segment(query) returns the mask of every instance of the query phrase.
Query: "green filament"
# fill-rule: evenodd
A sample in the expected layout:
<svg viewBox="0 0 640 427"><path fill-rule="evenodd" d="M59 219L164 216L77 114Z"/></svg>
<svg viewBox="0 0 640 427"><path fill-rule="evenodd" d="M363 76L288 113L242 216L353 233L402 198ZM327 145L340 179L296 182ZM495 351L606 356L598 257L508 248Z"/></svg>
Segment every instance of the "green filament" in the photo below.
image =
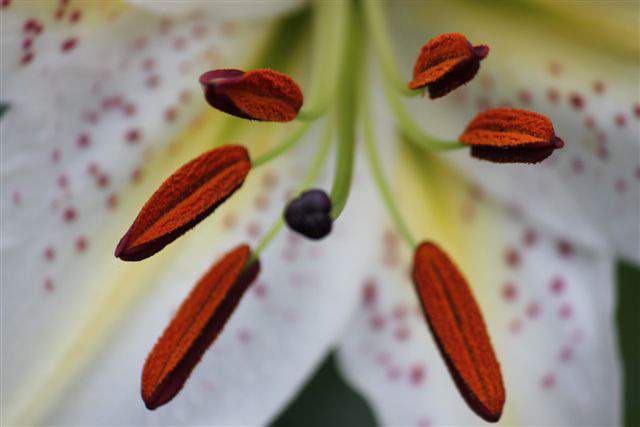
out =
<svg viewBox="0 0 640 427"><path fill-rule="evenodd" d="M376 147L376 143L369 108L369 102L365 85L366 84L363 80L362 88L360 92L360 107L363 120L365 145L368 163L377 188L383 201L396 228L412 250L416 247L416 242L412 235L408 226L401 215L398 209L391 190L385 178L379 156Z"/></svg>
<svg viewBox="0 0 640 427"><path fill-rule="evenodd" d="M336 155L336 164L333 183L330 196L332 204L331 216L332 220L336 220L344 209L349 195L351 185L355 146L356 99L357 83L360 68L362 47L361 38L361 26L355 10L356 5L350 2L347 14L348 27L346 45L341 60L338 90L340 102L337 106L337 125L338 141Z"/></svg>

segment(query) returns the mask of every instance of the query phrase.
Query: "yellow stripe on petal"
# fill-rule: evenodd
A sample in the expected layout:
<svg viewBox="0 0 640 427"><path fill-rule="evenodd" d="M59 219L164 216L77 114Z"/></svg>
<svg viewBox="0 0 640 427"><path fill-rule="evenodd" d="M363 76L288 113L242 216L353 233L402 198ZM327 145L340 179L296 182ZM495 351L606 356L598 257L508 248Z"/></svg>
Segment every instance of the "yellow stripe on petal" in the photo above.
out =
<svg viewBox="0 0 640 427"><path fill-rule="evenodd" d="M150 294L159 280L177 261L183 253L189 253L189 248L206 248L222 250L223 239L214 237L222 235L222 219L229 210L238 210L250 202L249 191L241 191L217 210L216 218L199 224L197 231L188 233L161 252L143 262L124 263L112 256L118 238L127 227L146 199L169 174L187 161L215 145L235 131L236 119L212 112L199 115L168 149L155 157L145 166L144 171L153 172L153 176L145 174L145 180L124 194L117 215L99 235L93 238L95 252L104 254L101 264L79 266L73 274L94 280L99 284L86 286L100 291L87 295L88 299L78 296L77 305L64 308L77 314L79 329L74 333L63 333L58 337L50 337L50 342L59 343L58 348L52 348L48 358L54 362L35 371L23 383L22 391L8 407L7 419L10 424L26 425L42 422L63 396L67 388L73 384L99 355L117 331L127 327L126 320L141 300ZM259 134L260 142L268 146L273 142L272 132L253 133L254 140Z"/></svg>

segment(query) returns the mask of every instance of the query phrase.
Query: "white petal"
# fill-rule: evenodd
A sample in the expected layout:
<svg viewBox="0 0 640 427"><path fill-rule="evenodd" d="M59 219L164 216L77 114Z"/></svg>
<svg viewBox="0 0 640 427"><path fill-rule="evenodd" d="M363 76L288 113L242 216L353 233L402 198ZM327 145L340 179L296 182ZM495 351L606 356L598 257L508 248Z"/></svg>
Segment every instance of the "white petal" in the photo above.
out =
<svg viewBox="0 0 640 427"><path fill-rule="evenodd" d="M235 425L257 425L269 420L294 394L334 342L352 313L358 297L357 281L367 263L367 253L356 248L371 244L370 231L375 223L375 214L362 221L362 212L355 208L374 195L371 190L359 191L330 237L319 243L305 241L289 233L282 233L261 258L262 272L220 337L205 355L183 390L172 402L153 412L146 411L139 397L139 376L144 359L176 307L200 275L224 248L211 237L219 235L222 242L255 242L277 216L299 173L286 173L282 163L277 168L254 176L244 185L260 189L264 182L278 181L268 190L253 191L253 198L245 197L245 209L235 210L235 224L225 233L220 222L211 221L199 225L179 250L174 251L164 274L159 277L153 291L122 323L123 331L111 341L101 357L93 361L88 371L54 412L50 419L60 424L97 423L171 425L184 424ZM309 158L310 150L306 150L297 159ZM221 214L228 218L226 209Z"/></svg>
<svg viewBox="0 0 640 427"><path fill-rule="evenodd" d="M473 159L464 151L450 155L451 160L478 185L525 210L538 222L543 223L559 234L593 247L605 248L632 260L640 261L640 125L639 81L636 63L619 54L619 50L628 44L628 38L637 40L637 25L633 25L627 37L605 37L608 50L598 50L599 45L581 44L572 38L584 35L579 28L559 35L550 18L535 13L512 15L498 9L494 11L459 8L444 10L434 3L420 13L414 10L412 15L402 14L402 31L398 30L400 62L408 71L422 43L441 32L462 31L473 43L490 45L490 55L481 64L481 71L472 81L443 98L433 101L423 98L411 100L408 105L425 130L445 138L456 139L476 113L489 107L510 106L532 110L547 115L554 124L556 134L565 141L565 146L540 165L498 165ZM608 25L613 22L605 20L603 13L598 25ZM628 13L639 16L637 7Z"/></svg>
<svg viewBox="0 0 640 427"><path fill-rule="evenodd" d="M3 15L3 92L11 106L0 122L2 129L2 372L2 414L11 423L116 424L263 423L276 413L314 367L340 330L356 298L355 279L364 261L347 241L365 242L375 214L349 228L346 221L337 223L334 237L317 246L282 237L263 255L263 273L216 345L176 401L152 414L146 411L139 396L139 377L144 359L175 308L202 272L224 251L248 239L252 244L277 216L308 162L308 146L265 178L265 171L250 176L243 190L210 219L153 258L140 263L123 263L113 257L114 246L146 199L167 175L187 160L210 147L223 123L221 112L202 114L208 108L200 98L196 75L207 67L227 67L246 61L228 53L249 53L242 42L257 39L265 28L211 24L198 16L166 20L138 11L126 11L98 26L74 27L57 23L48 15L41 19L46 30L36 39L33 60L21 66L22 25L32 12L12 4ZM277 126L254 124L243 136L252 151L260 151L281 136ZM79 37L71 50L60 53L60 42L72 36ZM317 260L327 260L338 268L320 270ZM293 258L290 269L281 264Z"/></svg>
<svg viewBox="0 0 640 427"><path fill-rule="evenodd" d="M505 425L616 425L620 420L620 380L613 321L612 261L609 256L576 244L567 253L557 236L547 228L534 226L527 214L516 215L503 205L481 194L477 188L438 161L407 149L399 169L400 207L412 218L411 224L420 229L420 236L432 239L446 249L465 274L482 310L504 377L507 399L501 423ZM388 232L379 233L378 244L372 250L372 267L362 279L362 295L360 308L340 347L339 362L348 379L372 401L378 417L384 425L475 425L483 423L466 405L458 393L423 319L409 276L411 255L388 226Z"/></svg>

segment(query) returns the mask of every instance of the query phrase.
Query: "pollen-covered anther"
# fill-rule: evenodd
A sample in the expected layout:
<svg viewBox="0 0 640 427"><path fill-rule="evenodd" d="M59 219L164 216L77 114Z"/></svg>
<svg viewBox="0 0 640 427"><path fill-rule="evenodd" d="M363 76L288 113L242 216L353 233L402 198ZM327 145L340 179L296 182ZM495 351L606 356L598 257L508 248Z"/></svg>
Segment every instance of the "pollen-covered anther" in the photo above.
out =
<svg viewBox="0 0 640 427"><path fill-rule="evenodd" d="M479 113L469 124L459 139L463 143L471 146L471 155L477 158L499 163L538 163L550 156L554 150L564 146L564 142L555 133L552 122L544 115L520 109L506 108L495 108Z"/></svg>
<svg viewBox="0 0 640 427"><path fill-rule="evenodd" d="M331 200L327 194L322 190L318 189L313 189L304 192L297 198L291 201L287 206L284 215L285 221L291 229L311 239L317 240L323 238L329 234L332 228L332 220L330 214L332 206Z"/></svg>
<svg viewBox="0 0 640 427"><path fill-rule="evenodd" d="M236 191L241 187L251 167L251 163L246 149L238 145L226 145L201 154L181 167L163 183L145 204L129 229L121 239L115 250L115 256L125 261L138 261L151 256L179 237L205 218Z"/></svg>
<svg viewBox="0 0 640 427"><path fill-rule="evenodd" d="M182 388L204 353L221 332L225 324L235 309L244 293L260 272L260 265L258 259L252 260L249 246L241 245L226 254L209 269L196 284L183 302L146 359L141 377L141 394L146 407L152 410L170 401Z"/></svg>
<svg viewBox="0 0 640 427"><path fill-rule="evenodd" d="M472 410L488 422L495 422L500 419L505 401L505 393L500 366L495 354L479 307L466 280L448 255L433 242L422 242L415 250L412 273L414 284L431 331L453 379L459 391Z"/></svg>
<svg viewBox="0 0 640 427"><path fill-rule="evenodd" d="M431 99L439 98L471 80L479 70L480 62L489 54L489 47L484 45L473 46L461 33L447 33L430 40L423 46L414 66L413 79L407 84L410 89L421 89L427 87Z"/></svg>
<svg viewBox="0 0 640 427"><path fill-rule="evenodd" d="M203 88L205 97L208 103L215 108L229 114L245 119L261 121L287 122L295 119L303 103L303 94L297 83L288 75L269 69L259 69L246 72L241 70L233 69L218 69L205 72L200 76L199 81Z"/></svg>

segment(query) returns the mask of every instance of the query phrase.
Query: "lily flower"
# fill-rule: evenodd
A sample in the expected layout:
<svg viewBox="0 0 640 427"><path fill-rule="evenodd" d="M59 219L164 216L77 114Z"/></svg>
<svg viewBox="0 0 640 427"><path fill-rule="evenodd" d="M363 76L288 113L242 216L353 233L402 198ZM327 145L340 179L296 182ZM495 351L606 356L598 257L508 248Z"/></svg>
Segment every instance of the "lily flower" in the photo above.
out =
<svg viewBox="0 0 640 427"><path fill-rule="evenodd" d="M613 311L615 300L613 268L616 256L640 263L640 194L637 6L585 3L579 8L548 3L491 5L475 2L321 2L311 5L295 2L25 2L2 0L2 54L2 226L2 422L7 424L124 425L260 425L274 419L329 351L336 350L343 375L369 401L379 422L386 425L476 425L484 419L510 425L620 424L621 379ZM426 85L439 99L418 98L407 86L423 47L442 34L459 34L477 44ZM262 80L246 76L275 76L285 76L287 90L262 92L259 105L245 102ZM518 126L486 124L484 111L519 117ZM536 132L522 131L523 110L535 112ZM522 143L503 148L485 133ZM222 151L234 159L213 168ZM327 166L332 143L335 147L335 166ZM274 98L283 114L270 115ZM540 164L497 164L541 160ZM292 231L283 230L283 214Z"/></svg>

